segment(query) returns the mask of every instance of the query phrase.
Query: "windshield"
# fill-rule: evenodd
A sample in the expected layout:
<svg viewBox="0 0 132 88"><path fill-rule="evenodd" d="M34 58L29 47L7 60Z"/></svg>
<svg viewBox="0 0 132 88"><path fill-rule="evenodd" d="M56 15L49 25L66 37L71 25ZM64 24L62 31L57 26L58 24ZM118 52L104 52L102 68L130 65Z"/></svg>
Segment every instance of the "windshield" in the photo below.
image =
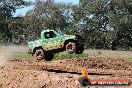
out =
<svg viewBox="0 0 132 88"><path fill-rule="evenodd" d="M58 34L63 35L64 35L64 33L60 31L57 31Z"/></svg>

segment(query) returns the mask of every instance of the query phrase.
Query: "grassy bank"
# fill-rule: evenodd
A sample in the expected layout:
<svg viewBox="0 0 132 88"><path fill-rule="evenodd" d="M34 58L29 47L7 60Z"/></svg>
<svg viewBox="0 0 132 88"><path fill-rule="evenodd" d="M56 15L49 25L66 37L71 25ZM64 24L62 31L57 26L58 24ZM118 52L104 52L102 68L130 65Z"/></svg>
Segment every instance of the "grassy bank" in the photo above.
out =
<svg viewBox="0 0 132 88"><path fill-rule="evenodd" d="M58 53L60 54L55 54L54 59L55 60L66 59L75 58L88 57L90 55L86 53L80 54L72 54L64 53L62 54Z"/></svg>
<svg viewBox="0 0 132 88"><path fill-rule="evenodd" d="M85 53L81 54L75 54L61 53L57 53L56 55L55 53L53 60L57 60L66 59L75 58L88 57L90 55ZM22 54L16 53L11 55L13 56L11 57L18 59L33 59L33 56L28 54Z"/></svg>

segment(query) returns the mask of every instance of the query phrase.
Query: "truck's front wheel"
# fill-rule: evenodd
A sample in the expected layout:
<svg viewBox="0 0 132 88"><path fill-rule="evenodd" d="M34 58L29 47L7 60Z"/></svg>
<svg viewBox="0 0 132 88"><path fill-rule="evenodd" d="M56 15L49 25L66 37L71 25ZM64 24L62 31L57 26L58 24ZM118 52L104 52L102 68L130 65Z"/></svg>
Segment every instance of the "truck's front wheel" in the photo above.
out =
<svg viewBox="0 0 132 88"><path fill-rule="evenodd" d="M73 42L69 42L66 46L66 51L71 54L75 52L76 46L77 45Z"/></svg>
<svg viewBox="0 0 132 88"><path fill-rule="evenodd" d="M43 49L37 49L35 52L35 58L38 60L42 60L44 56L44 53Z"/></svg>

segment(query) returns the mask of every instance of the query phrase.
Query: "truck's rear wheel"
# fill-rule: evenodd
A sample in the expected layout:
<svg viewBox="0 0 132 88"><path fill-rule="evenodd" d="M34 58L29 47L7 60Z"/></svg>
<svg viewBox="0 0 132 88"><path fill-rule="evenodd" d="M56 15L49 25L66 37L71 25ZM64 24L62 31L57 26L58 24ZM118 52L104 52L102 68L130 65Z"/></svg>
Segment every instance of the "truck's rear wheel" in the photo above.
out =
<svg viewBox="0 0 132 88"><path fill-rule="evenodd" d="M75 53L76 44L73 42L69 42L66 46L66 51L71 54L74 53Z"/></svg>
<svg viewBox="0 0 132 88"><path fill-rule="evenodd" d="M37 49L35 52L35 58L38 60L42 60L44 56L44 53L43 49Z"/></svg>
<svg viewBox="0 0 132 88"><path fill-rule="evenodd" d="M50 52L46 52L44 58L46 61L51 61L54 57L54 53Z"/></svg>
<svg viewBox="0 0 132 88"><path fill-rule="evenodd" d="M78 54L82 54L84 50L84 47L82 46L78 46L77 48L76 46L76 50L75 53Z"/></svg>

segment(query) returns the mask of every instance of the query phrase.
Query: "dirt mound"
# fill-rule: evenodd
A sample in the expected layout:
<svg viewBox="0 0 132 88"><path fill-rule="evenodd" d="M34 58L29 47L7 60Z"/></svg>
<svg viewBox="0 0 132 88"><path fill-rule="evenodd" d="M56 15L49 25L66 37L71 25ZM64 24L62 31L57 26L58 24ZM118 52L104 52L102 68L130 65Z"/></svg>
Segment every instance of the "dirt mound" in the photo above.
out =
<svg viewBox="0 0 132 88"><path fill-rule="evenodd" d="M99 68L103 69L107 69L122 70L131 70L132 72L132 67L131 69L132 65L132 62L128 60L124 59L119 59L115 58L117 59L110 58L106 58L96 57L92 57L90 58L85 58L75 59L71 59L64 61L61 62L60 60L60 62L64 64L74 64L75 65L84 67L89 68L94 68L98 69Z"/></svg>
<svg viewBox="0 0 132 88"><path fill-rule="evenodd" d="M44 71L46 70L48 71L61 72L59 73L64 72L62 73L66 72L70 73L81 74L81 71L82 67L87 69L88 70L90 74L98 74L102 75L105 74L109 74L113 75L111 74L126 75L132 75L131 70L132 72L132 62L128 60L122 59L103 58L91 57L93 58L88 58L72 59L62 60L47 62L49 61L43 61L37 62L34 60L21 60L15 59L17 60L12 60L16 65L13 67L16 69L20 69L24 70L25 69L30 70L28 69L35 70ZM124 73L121 73L122 72Z"/></svg>
<svg viewBox="0 0 132 88"><path fill-rule="evenodd" d="M132 67L132 62L129 61L124 59L103 58L98 57L91 57L93 58L88 58L70 59L54 61L42 61L38 62L34 60L30 59L31 60L17 59L13 59L8 62L7 66L1 66L0 69L0 88L12 88L10 87L17 88L41 88L68 88L82 88L79 83L78 80L79 77L81 77L81 71L82 67L88 69L90 75L90 79L130 79L132 82L132 70L131 65Z"/></svg>
<svg viewBox="0 0 132 88"><path fill-rule="evenodd" d="M80 86L77 80L79 76L80 75L75 74L65 73L59 73L44 71L33 68L32 67L32 66L16 65L12 66L5 66L1 67L0 72L0 88L58 88L58 87L62 88L69 87L69 88L74 87L72 88L76 87L76 88Z"/></svg>

